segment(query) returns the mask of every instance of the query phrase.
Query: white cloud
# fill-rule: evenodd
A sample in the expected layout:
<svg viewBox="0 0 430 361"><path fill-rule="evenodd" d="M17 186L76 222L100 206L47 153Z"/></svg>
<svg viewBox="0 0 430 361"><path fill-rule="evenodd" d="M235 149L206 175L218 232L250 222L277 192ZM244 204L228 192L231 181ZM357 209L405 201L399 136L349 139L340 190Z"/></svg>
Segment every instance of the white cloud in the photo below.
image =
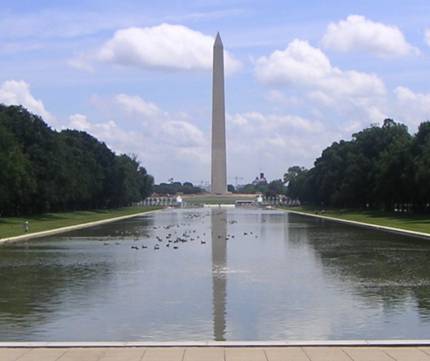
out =
<svg viewBox="0 0 430 361"><path fill-rule="evenodd" d="M354 122L358 121L364 126L383 120L385 115L387 93L384 82L375 74L361 72L353 70L343 70L332 65L328 57L319 49L312 46L306 41L296 39L290 43L285 50L277 50L267 56L260 57L255 63L255 73L258 80L271 88L271 100L282 99L283 91L288 92L286 99L297 99L301 101L288 103L280 101L276 102L289 110L294 106L297 113L307 115L324 123L340 123L345 119ZM343 128L338 124L339 129Z"/></svg>
<svg viewBox="0 0 430 361"><path fill-rule="evenodd" d="M87 132L95 137L99 140L107 143L110 148L115 152L128 154L133 153L142 153L142 145L145 144L145 136L139 132L134 130L125 130L118 125L114 120L99 122L90 121L86 115L77 113L70 116L67 128L69 128Z"/></svg>
<svg viewBox="0 0 430 361"><path fill-rule="evenodd" d="M273 89L268 92L268 93L265 98L271 102L275 104L278 104L288 106L297 106L301 104L302 104L302 99L298 97L294 96L288 96L286 95L282 92L278 90L274 89Z"/></svg>
<svg viewBox="0 0 430 361"><path fill-rule="evenodd" d="M156 182L164 181L171 177L181 180L190 180L196 183L210 178L210 132L193 123L189 115L166 112L157 105L145 99L133 95L121 94L139 104L153 104L159 112L151 117L151 121L141 121L142 113L127 108L117 102L118 96L111 97L112 105L133 121L133 128L126 130L127 124L114 120L96 122L90 121L84 114L75 114L69 118L69 126L86 131L104 141L115 151L137 154L143 165L156 176ZM227 128L228 168L230 177L237 175L244 176L246 181L251 181L261 168L270 178L281 177L284 169L296 163L309 166L322 149L333 141L337 139L338 133L328 130L321 121L290 114L264 113L255 111L227 115ZM125 119L112 108L108 111L119 119ZM229 182L235 182L231 178Z"/></svg>
<svg viewBox="0 0 430 361"><path fill-rule="evenodd" d="M329 128L318 120L312 119L290 114L276 114L253 111L227 115L227 131L228 169L235 174L246 176L246 181L251 181L260 170L266 173L271 179L282 176L282 172L290 166L296 164L310 166L314 160L326 146L341 136L340 132Z"/></svg>
<svg viewBox="0 0 430 361"><path fill-rule="evenodd" d="M398 86L394 91L395 99L396 101L394 110L395 108L396 115L401 118L398 120L405 122L410 126L416 127L421 122L430 120L430 93L421 93L415 92L410 89L406 87Z"/></svg>
<svg viewBox="0 0 430 361"><path fill-rule="evenodd" d="M157 26L144 28L132 27L119 30L94 53L80 54L68 63L80 69L89 69L92 62L103 62L126 66L133 66L144 69L173 70L212 70L212 51L214 38L184 26L163 23ZM225 50L225 62L226 72L235 72L242 65Z"/></svg>
<svg viewBox="0 0 430 361"><path fill-rule="evenodd" d="M92 126L85 115L77 113L78 114L74 114L69 117L69 127L75 129L83 131L86 131L91 130Z"/></svg>
<svg viewBox="0 0 430 361"><path fill-rule="evenodd" d="M115 100L127 113L142 115L146 117L152 117L160 114L160 110L157 105L151 102L146 101L138 96L132 96L125 94L119 94L115 96Z"/></svg>
<svg viewBox="0 0 430 361"><path fill-rule="evenodd" d="M343 52L356 51L365 51L380 56L402 56L412 54L419 54L419 50L407 42L401 30L397 27L369 20L363 16L357 15L350 15L344 20L342 20L337 23L330 23L322 40L322 45L326 48L332 49Z"/></svg>
<svg viewBox="0 0 430 361"><path fill-rule="evenodd" d="M115 120L92 121L84 114L74 114L69 117L68 127L88 132L101 141L105 142L114 151L127 154L132 153L137 154L143 165L157 177L157 182L164 181L173 176L175 179L190 180L195 182L208 177L209 154L209 137L197 126L189 120L189 116L182 114L173 114L162 110L155 104L135 95L120 94L108 99L98 99L107 108L109 113ZM132 122L131 128L124 119Z"/></svg>
<svg viewBox="0 0 430 361"><path fill-rule="evenodd" d="M182 147L197 147L205 145L206 140L201 130L194 125L188 122L184 121L180 121L172 120L173 121L168 121L162 124L161 127L159 142L166 142L175 146Z"/></svg>
<svg viewBox="0 0 430 361"><path fill-rule="evenodd" d="M240 126L253 127L257 126L266 131L271 130L282 129L287 130L285 129L300 131L307 133L321 132L324 126L318 121L314 121L295 115L284 115L272 114L266 115L259 112L248 112L246 113L241 113L230 116L229 120L235 125Z"/></svg>
<svg viewBox="0 0 430 361"><path fill-rule="evenodd" d="M46 122L50 123L55 121L53 116L47 111L42 101L34 98L30 90L30 86L26 81L7 80L2 83L0 87L0 103L7 105L21 105L30 111L42 117Z"/></svg>
<svg viewBox="0 0 430 361"><path fill-rule="evenodd" d="M359 97L380 96L385 94L385 86L381 79L374 74L371 74L350 70L345 71L331 65L330 61L326 55L319 49L311 46L308 42L296 39L290 43L284 51L277 50L268 56L264 56L259 58L256 63L256 76L261 82L271 85L293 85L298 87L311 89L313 92L319 90L327 94L339 96L350 96Z"/></svg>

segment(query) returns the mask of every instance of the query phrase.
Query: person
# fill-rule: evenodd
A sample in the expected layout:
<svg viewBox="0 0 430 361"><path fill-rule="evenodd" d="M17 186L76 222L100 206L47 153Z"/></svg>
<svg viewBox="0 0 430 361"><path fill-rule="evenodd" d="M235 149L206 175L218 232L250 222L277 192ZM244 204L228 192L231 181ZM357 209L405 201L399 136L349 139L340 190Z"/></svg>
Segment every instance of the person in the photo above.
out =
<svg viewBox="0 0 430 361"><path fill-rule="evenodd" d="M29 225L29 221L25 221L23 226L24 230L26 233L29 232L29 227L30 229Z"/></svg>

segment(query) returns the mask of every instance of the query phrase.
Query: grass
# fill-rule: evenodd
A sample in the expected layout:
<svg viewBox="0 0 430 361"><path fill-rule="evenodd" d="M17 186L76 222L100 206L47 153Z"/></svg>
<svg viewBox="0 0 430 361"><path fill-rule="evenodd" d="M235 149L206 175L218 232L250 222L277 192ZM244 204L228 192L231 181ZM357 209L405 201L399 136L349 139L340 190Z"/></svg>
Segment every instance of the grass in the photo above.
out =
<svg viewBox="0 0 430 361"><path fill-rule="evenodd" d="M0 239L8 237L17 236L25 234L23 226L25 221L29 221L30 225L30 233L44 231L69 226L91 222L117 217L145 212L160 208L158 207L148 207L144 208L140 207L126 207L124 208L103 210L85 211L81 211L58 213L49 213L31 216L29 217L14 217L0 218Z"/></svg>
<svg viewBox="0 0 430 361"><path fill-rule="evenodd" d="M318 209L306 207L296 207L291 209L292 211L296 210L301 212L314 214L318 212L322 215L346 220L350 220L360 222L376 225L391 227L419 232L430 233L430 215L392 213L388 212L363 210L335 209L329 209L324 211L324 213L320 213Z"/></svg>

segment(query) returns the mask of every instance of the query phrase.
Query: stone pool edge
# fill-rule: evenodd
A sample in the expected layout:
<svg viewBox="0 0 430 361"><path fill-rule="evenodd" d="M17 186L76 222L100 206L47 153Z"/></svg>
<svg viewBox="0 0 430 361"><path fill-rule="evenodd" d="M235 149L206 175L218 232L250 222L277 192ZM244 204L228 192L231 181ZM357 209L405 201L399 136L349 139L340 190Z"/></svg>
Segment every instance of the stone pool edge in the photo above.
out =
<svg viewBox="0 0 430 361"><path fill-rule="evenodd" d="M416 339L408 339L402 340L328 340L324 341L316 340L276 341L188 341L166 342L137 341L123 342L118 341L81 342L0 342L0 349L3 348L108 348L131 347L192 347L326 347L328 346L337 347L411 347L430 346L430 339L414 340Z"/></svg>
<svg viewBox="0 0 430 361"><path fill-rule="evenodd" d="M409 230L398 228L373 224L343 219L334 217L319 215L321 214L315 214L304 212L291 210L287 209L282 209L289 213L297 214L331 221L347 224L368 228L378 230L385 231L398 234L412 236L425 239L430 240L430 234L428 233Z"/></svg>
<svg viewBox="0 0 430 361"><path fill-rule="evenodd" d="M102 220L83 223L78 224L64 227L56 228L49 230L31 233L18 236L8 237L0 239L0 244L28 240L57 234L64 233L70 231L77 230L99 225L127 219L162 211L163 209L154 210L143 212L127 215L104 219Z"/></svg>

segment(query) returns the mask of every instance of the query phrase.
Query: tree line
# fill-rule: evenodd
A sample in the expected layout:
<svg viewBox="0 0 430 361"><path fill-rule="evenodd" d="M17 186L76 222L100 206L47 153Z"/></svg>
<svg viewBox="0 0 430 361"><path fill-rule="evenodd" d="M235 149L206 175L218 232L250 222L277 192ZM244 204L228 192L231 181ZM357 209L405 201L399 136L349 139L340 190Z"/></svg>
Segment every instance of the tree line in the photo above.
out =
<svg viewBox="0 0 430 361"><path fill-rule="evenodd" d="M62 211L122 207L143 199L152 192L153 178L139 162L135 156L117 155L104 144L85 132L70 129L58 131L52 129L38 116L31 113L21 106L6 106L0 104L0 215L5 216L14 216L34 214L51 211Z"/></svg>
<svg viewBox="0 0 430 361"><path fill-rule="evenodd" d="M178 193L189 194L198 194L203 192L203 189L197 186L195 186L190 182L183 182L185 183L177 182L171 182L169 183L161 183L157 185L154 185L153 189L154 193L161 195L174 195Z"/></svg>
<svg viewBox="0 0 430 361"><path fill-rule="evenodd" d="M297 166L291 167L284 176L284 180L287 184L287 194L291 197L306 203L324 207L367 208L392 210L400 205L404 206L415 211L430 211L430 122L421 123L416 134L411 135L406 126L391 119L385 119L382 126L373 125L353 135L351 140L335 142L324 150L311 169L307 169Z"/></svg>
<svg viewBox="0 0 430 361"><path fill-rule="evenodd" d="M251 183L239 186L238 185L237 193L252 194L260 193L267 197L272 197L280 195L285 195L287 190L284 183L281 179L276 179L269 182L262 183L256 184Z"/></svg>

